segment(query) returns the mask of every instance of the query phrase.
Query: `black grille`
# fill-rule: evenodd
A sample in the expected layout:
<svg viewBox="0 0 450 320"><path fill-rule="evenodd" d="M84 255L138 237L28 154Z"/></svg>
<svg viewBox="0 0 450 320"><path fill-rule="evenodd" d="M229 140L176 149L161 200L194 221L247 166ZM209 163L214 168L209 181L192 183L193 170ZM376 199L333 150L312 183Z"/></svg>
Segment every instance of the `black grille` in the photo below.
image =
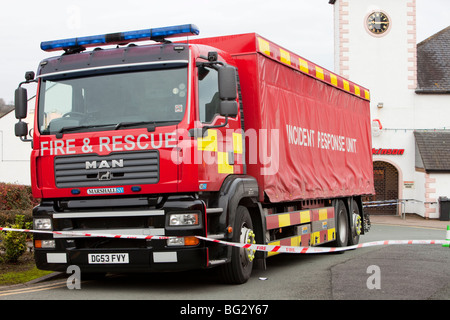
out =
<svg viewBox="0 0 450 320"><path fill-rule="evenodd" d="M152 151L123 153L114 153L107 156L92 155L78 156L63 156L55 158L55 173L56 187L61 188L88 187L139 184L156 184L159 180L159 154L157 150Z"/></svg>

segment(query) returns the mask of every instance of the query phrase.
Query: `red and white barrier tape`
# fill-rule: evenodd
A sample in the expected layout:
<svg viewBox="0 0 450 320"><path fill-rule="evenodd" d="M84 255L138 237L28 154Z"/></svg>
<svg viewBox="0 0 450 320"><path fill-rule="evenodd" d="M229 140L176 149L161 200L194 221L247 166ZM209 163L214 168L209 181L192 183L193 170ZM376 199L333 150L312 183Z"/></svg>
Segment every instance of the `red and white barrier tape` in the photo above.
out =
<svg viewBox="0 0 450 320"><path fill-rule="evenodd" d="M369 242L345 247L301 247L272 245L248 244L229 242L200 236L196 236L198 239L226 245L236 247L252 250L277 253L298 253L302 254L313 253L321 253L345 251L367 247L386 245L404 245L408 244L417 245L432 245L439 244L448 246L450 244L450 240L386 240ZM172 236L131 235L123 235L99 233L86 233L71 231L53 231L41 230L19 229L8 228L0 227L0 231L10 231L32 233L55 234L60 235L79 236L90 237L130 239L161 240L166 240L170 238L177 238Z"/></svg>
<svg viewBox="0 0 450 320"><path fill-rule="evenodd" d="M158 240L166 240L173 237L165 236L140 235L119 235L115 234L97 233L85 233L73 231L55 231L39 230L21 229L17 229L0 227L0 231L12 231L30 233L54 234L59 235L77 236L92 237L109 238L132 239Z"/></svg>
<svg viewBox="0 0 450 320"><path fill-rule="evenodd" d="M336 252L374 246L389 245L421 244L423 245L440 244L442 245L450 243L450 240L386 240L369 242L345 247L298 247L290 246L270 245L248 244L237 243L229 242L197 236L197 238L204 240L236 247L239 247L251 250L281 253L299 253L303 254L310 253L319 253Z"/></svg>

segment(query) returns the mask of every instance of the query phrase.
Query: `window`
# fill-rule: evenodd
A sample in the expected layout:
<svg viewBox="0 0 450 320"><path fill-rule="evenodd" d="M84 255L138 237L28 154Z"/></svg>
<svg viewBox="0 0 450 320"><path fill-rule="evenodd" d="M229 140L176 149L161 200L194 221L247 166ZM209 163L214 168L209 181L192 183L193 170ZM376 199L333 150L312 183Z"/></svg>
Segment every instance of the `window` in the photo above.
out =
<svg viewBox="0 0 450 320"><path fill-rule="evenodd" d="M185 113L187 101L187 67L181 68L161 69L148 71L128 72L55 80L44 80L41 87L39 106L39 128L42 133L47 134L60 132L64 128L70 128L80 132L91 127L104 127L105 130L117 128L119 123L140 123L144 122L165 123L179 123L183 118Z"/></svg>
<svg viewBox="0 0 450 320"><path fill-rule="evenodd" d="M199 83L198 87L199 95L199 107L200 121L206 123L211 123L217 113L219 115L220 101L218 86L218 73L216 70L208 68L202 66L198 68L199 78Z"/></svg>

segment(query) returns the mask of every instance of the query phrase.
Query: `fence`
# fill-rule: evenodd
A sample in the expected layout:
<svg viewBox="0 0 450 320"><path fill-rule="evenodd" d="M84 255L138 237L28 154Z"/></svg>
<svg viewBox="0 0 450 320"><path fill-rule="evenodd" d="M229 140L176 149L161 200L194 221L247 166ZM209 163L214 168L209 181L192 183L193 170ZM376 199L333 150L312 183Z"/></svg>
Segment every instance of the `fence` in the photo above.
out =
<svg viewBox="0 0 450 320"><path fill-rule="evenodd" d="M371 201L363 202L363 207L366 208L372 207L393 206L397 206L397 212L399 207L398 207L400 204L400 208L402 219L406 219L406 204L409 203L415 203L432 204L436 204L439 202L427 202L419 200L413 199L394 199L396 200L391 200Z"/></svg>

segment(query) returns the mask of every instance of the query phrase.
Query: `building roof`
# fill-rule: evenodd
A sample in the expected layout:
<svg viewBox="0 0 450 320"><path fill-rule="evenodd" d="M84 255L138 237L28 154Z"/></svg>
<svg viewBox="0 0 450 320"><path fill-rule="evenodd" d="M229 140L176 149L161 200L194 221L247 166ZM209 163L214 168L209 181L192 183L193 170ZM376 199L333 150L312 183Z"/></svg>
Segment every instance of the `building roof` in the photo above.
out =
<svg viewBox="0 0 450 320"><path fill-rule="evenodd" d="M417 79L418 85L416 93L443 93L450 94L450 26L417 44Z"/></svg>
<svg viewBox="0 0 450 320"><path fill-rule="evenodd" d="M416 167L425 169L425 171L446 172L450 171L450 131L414 131L414 133L416 144Z"/></svg>

